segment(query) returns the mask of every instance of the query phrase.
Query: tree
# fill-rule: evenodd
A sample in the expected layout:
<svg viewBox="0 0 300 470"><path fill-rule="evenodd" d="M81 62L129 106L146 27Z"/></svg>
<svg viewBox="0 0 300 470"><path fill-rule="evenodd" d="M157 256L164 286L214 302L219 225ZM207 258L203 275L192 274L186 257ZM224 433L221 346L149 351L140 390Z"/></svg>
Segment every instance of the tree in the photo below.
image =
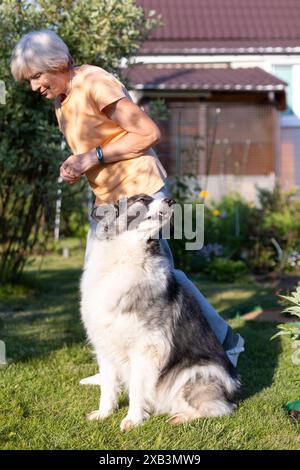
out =
<svg viewBox="0 0 300 470"><path fill-rule="evenodd" d="M131 0L43 0L34 2L21 0L2 0L0 7L0 35L1 39L0 54L0 80L4 80L6 87L6 105L0 104L0 248L1 252L0 269L0 281L17 280L22 272L27 258L36 244L43 241L53 226L55 200L57 192L57 179L60 162L67 157L70 151L63 154L61 148L61 139L51 104L29 90L28 84L15 84L10 73L9 60L13 48L19 39L27 32L44 28L53 30L59 34L67 44L77 64L88 63L100 66L113 72L119 72L118 65L121 58L129 58L137 48L139 43L153 27L156 23L154 16L148 15ZM82 205L86 204L84 194ZM67 191L76 191L76 187Z"/></svg>

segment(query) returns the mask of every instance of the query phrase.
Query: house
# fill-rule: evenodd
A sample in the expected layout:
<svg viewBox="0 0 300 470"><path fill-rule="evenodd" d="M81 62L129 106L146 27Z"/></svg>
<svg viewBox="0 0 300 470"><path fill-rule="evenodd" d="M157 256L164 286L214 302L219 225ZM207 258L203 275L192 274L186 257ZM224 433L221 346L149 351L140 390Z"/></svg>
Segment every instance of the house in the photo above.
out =
<svg viewBox="0 0 300 470"><path fill-rule="evenodd" d="M300 185L300 84L300 6L297 0L136 0L146 11L154 10L162 16L163 25L156 28L147 41L142 44L127 73L137 102L144 106L155 99L162 98L166 103L170 117L159 124L164 135L158 153L170 175L197 175L202 188L209 191L212 197L218 198L230 191L239 191L249 199L255 199L255 185L272 188L277 177L285 189Z"/></svg>

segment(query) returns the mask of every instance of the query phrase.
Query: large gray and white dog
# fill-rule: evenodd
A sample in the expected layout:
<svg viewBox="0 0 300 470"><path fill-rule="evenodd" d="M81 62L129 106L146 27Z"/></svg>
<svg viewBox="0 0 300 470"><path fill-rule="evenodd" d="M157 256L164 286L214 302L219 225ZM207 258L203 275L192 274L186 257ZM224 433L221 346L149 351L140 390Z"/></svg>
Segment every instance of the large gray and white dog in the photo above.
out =
<svg viewBox="0 0 300 470"><path fill-rule="evenodd" d="M93 216L98 221L97 237L93 242L84 270L81 283L81 315L88 337L95 351L100 368L100 380L101 392L99 409L90 413L88 419L104 419L117 409L120 389L124 386L129 394L129 408L126 416L121 423L121 430L125 431L141 423L151 414L168 414L170 423L183 423L197 418L229 414L233 411L240 386L235 370L203 315L195 298L179 283L158 239L153 238L171 218L173 201L169 199L154 199L147 195L141 194L128 199L126 204L119 203L109 207L109 212L103 212L103 205L96 209Z"/></svg>

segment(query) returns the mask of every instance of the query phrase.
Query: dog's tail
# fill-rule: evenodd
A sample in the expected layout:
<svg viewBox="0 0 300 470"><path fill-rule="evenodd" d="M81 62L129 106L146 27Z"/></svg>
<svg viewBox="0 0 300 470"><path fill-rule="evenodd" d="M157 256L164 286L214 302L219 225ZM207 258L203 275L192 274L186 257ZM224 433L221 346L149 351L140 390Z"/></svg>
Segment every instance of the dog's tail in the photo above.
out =
<svg viewBox="0 0 300 470"><path fill-rule="evenodd" d="M183 416L182 421L188 421L200 417L215 416L219 416L232 413L235 408L241 385L239 379L233 375L230 375L225 369L218 365L212 364L196 366L178 371L173 370L171 374L162 381L159 386L161 399L165 400L164 403L168 403L170 407L168 411L171 415L175 415L177 420L179 414Z"/></svg>

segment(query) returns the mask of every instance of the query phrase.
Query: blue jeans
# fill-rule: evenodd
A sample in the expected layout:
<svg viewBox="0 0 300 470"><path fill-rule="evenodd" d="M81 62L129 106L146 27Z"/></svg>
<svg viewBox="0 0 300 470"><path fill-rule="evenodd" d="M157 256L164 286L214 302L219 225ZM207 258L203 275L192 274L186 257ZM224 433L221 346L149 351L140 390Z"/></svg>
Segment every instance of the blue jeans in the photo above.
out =
<svg viewBox="0 0 300 470"><path fill-rule="evenodd" d="M244 350L244 339L238 334L234 334L232 329L220 315L216 311L208 301L196 287L181 270L175 269L174 270L175 275L179 282L192 292L197 300L205 317L210 325L216 336L226 351L229 358L235 367L236 366L239 354ZM92 221L90 230L87 237L86 258L88 258L93 238L95 237L96 222ZM168 243L166 239L160 239L161 246L170 260L174 267L173 257ZM167 197L167 191L164 186L161 190L153 194L152 197L157 199Z"/></svg>

